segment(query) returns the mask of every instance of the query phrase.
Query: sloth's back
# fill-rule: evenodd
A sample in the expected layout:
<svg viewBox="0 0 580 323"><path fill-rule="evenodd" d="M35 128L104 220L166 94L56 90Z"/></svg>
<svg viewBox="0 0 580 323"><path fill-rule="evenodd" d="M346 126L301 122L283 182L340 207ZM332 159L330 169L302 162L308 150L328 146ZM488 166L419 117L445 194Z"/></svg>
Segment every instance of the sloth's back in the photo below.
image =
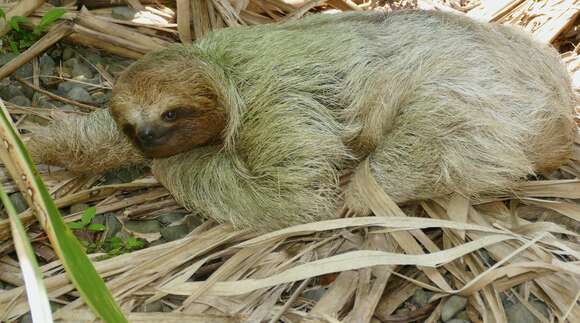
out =
<svg viewBox="0 0 580 323"><path fill-rule="evenodd" d="M284 24L228 29L214 34L199 45L228 63L249 109L267 109L269 104L298 96L311 98L327 109L341 111L337 116L344 125L344 139L362 155L370 153L395 126L415 120L420 115L426 122L441 123L432 136L461 136L461 131L449 134L459 124L484 132L495 132L506 140L516 140L527 149L526 153L537 169L551 169L569 154L572 130L562 133L562 129L572 129L572 115L575 103L568 75L555 50L532 40L528 35L507 27L477 22L465 17L444 13L421 11L402 11L388 14L377 13L321 14Z"/></svg>

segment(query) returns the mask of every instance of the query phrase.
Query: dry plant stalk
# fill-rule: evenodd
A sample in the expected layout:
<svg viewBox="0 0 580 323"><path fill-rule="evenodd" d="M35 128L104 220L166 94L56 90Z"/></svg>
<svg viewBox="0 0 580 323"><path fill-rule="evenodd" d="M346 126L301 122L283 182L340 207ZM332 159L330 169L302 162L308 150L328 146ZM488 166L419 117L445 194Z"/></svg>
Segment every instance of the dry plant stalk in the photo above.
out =
<svg viewBox="0 0 580 323"><path fill-rule="evenodd" d="M6 12L6 17L0 20L0 36L4 36L10 29L8 22L12 17L17 16L27 16L43 4L46 0L24 0L22 1L18 1L14 7L12 7L10 11Z"/></svg>
<svg viewBox="0 0 580 323"><path fill-rule="evenodd" d="M62 22L50 28L50 31L28 49L0 68L0 79L3 79L16 71L20 67L28 62L41 53L72 32L71 25L69 22Z"/></svg>

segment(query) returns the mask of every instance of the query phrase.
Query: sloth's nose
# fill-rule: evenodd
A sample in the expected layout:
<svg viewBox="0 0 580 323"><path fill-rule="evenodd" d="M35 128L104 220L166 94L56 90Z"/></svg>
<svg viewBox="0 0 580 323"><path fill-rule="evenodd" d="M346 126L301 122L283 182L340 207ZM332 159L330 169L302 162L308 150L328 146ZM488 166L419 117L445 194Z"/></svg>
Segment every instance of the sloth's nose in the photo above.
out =
<svg viewBox="0 0 580 323"><path fill-rule="evenodd" d="M150 126L145 126L138 130L137 136L139 141L144 145L150 145L155 143L156 139L160 138L159 137L159 133L152 127Z"/></svg>

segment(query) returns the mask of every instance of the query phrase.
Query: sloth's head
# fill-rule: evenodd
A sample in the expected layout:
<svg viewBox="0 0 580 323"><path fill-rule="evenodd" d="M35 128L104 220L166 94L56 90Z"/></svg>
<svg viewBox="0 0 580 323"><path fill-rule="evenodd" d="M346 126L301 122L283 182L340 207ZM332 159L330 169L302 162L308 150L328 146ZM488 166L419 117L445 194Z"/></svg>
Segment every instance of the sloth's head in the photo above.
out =
<svg viewBox="0 0 580 323"><path fill-rule="evenodd" d="M226 123L225 112L219 101L215 90L203 69L205 64L183 45L166 49L147 55L127 69L120 77L115 85L110 103L110 110L119 128L135 145L146 157L153 158L167 157L187 151L195 147L219 142Z"/></svg>

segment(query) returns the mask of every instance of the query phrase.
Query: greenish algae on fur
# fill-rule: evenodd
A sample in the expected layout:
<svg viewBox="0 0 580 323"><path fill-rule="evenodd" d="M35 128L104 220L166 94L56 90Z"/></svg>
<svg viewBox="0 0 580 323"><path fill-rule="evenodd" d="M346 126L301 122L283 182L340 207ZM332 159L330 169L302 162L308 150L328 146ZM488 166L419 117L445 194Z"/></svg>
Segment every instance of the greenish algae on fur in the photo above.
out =
<svg viewBox="0 0 580 323"><path fill-rule="evenodd" d="M556 169L569 158L574 135L573 110L576 102L567 73L554 50L509 27L481 23L450 14L419 11L405 11L385 15L381 13L358 13L334 15L316 15L291 23L219 30L193 45L178 45L149 54L129 68L134 79L140 71L161 73L170 65L181 71L169 77L187 79L189 75L204 79L226 110L228 120L221 144L199 147L171 157L151 160L153 173L181 204L219 221L231 221L235 226L269 229L334 217L340 193L338 174L368 158L374 176L384 190L397 202L429 198L455 192L474 198L482 194L508 191L528 174ZM78 118L73 122L58 121L35 136L29 145L38 161L63 165L77 172L97 172L133 163L141 163L145 160L116 129L108 112L99 112L88 118L98 118L100 123ZM357 188L360 183L351 182L344 191L346 205L362 213L368 212ZM86 162L88 157L99 161L94 166ZM192 87L200 80L190 79ZM135 81L121 78L120 83ZM104 155L95 152L110 151Z"/></svg>

